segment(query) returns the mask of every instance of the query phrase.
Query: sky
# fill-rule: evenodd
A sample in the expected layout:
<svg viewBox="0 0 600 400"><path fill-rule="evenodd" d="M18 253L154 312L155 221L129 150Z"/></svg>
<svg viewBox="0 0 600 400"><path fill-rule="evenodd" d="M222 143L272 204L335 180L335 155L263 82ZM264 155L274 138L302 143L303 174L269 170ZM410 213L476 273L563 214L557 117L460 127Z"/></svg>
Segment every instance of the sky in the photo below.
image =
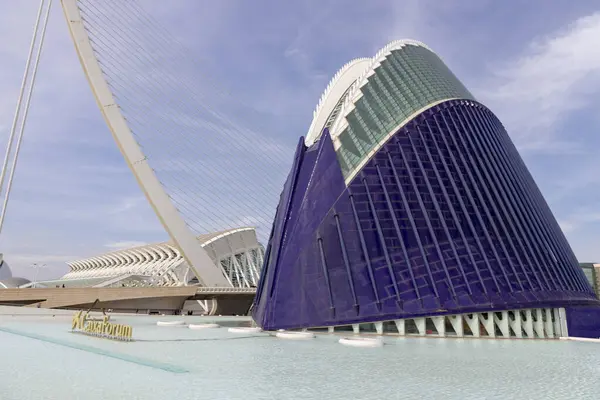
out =
<svg viewBox="0 0 600 400"><path fill-rule="evenodd" d="M352 58L372 56L390 40L409 38L422 41L438 53L477 98L499 116L519 150L580 261L600 261L600 180L596 155L600 142L600 114L596 111L600 102L600 3L591 0L571 1L513 0L507 3L490 0L460 0L440 2L433 0L374 0L367 2L336 0L277 1L141 0L137 1L190 52L196 63L188 67L188 78L220 87L239 103L251 108L252 113L235 112L241 122L265 133L291 161L296 142L308 129L316 103L334 73ZM129 246L166 240L167 236L130 173L101 116L75 53L58 0L54 3L4 227L0 235L0 250L16 276L34 277L33 263L45 264L37 279L58 278L69 270L65 262ZM9 134L39 1L0 0L0 143L3 150ZM225 103L220 105L237 111L237 105ZM279 194L271 192L264 194L277 199Z"/></svg>

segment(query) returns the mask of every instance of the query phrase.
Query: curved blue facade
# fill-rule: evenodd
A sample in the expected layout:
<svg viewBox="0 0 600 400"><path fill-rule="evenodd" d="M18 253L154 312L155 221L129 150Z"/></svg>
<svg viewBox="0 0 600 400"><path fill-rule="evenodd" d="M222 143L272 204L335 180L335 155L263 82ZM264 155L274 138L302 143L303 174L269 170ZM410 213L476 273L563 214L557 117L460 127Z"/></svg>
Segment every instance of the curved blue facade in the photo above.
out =
<svg viewBox="0 0 600 400"><path fill-rule="evenodd" d="M428 109L412 119L385 142L352 179L346 184L329 132L325 131L317 143L308 148L299 142L293 167L283 190L265 257L265 263L253 310L254 320L265 329L284 329L340 325L444 314L527 308L558 307L599 304L560 228L503 126L490 110L473 100L448 100Z"/></svg>

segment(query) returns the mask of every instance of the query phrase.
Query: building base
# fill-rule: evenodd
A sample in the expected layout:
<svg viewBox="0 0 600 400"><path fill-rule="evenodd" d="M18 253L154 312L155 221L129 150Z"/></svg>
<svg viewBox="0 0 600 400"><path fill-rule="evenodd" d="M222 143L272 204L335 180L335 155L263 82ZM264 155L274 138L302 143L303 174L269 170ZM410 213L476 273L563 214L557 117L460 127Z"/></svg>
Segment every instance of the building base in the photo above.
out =
<svg viewBox="0 0 600 400"><path fill-rule="evenodd" d="M600 307L586 306L581 306L577 307L570 307L566 308L566 318L568 329L568 334L564 336L596 339L600 338Z"/></svg>
<svg viewBox="0 0 600 400"><path fill-rule="evenodd" d="M568 336L567 314L564 308L538 308L534 309L509 310L494 312L485 312L401 319L340 326L333 326L307 329L311 331L326 331L330 333L352 332L356 334L365 334L434 337L444 337L503 338L542 339L555 339Z"/></svg>

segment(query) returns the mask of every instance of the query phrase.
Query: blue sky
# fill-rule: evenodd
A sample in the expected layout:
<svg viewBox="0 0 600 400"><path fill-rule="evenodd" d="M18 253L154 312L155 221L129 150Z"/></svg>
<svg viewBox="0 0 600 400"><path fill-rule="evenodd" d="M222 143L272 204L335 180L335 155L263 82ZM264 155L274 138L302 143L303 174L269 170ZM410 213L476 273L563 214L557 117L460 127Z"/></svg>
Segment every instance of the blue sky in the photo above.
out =
<svg viewBox="0 0 600 400"><path fill-rule="evenodd" d="M370 56L392 39L411 38L425 42L434 49L480 101L489 106L503 121L581 261L600 261L600 180L596 155L599 142L600 115L596 112L600 98L600 8L596 1L445 1L358 1L328 0L288 2L274 1L138 0L188 48L201 67L193 71L199 82L214 81L244 104L251 105L253 113L241 117L254 129L263 129L282 149L292 149L298 137L307 131L317 99L337 69L352 58ZM64 262L135 244L168 239L125 164L97 108L73 48L59 4L55 1L5 226L0 239L0 249L16 275L32 277L31 263L47 263L39 277L58 277L68 270ZM0 143L6 143L20 83L38 1L0 1Z"/></svg>

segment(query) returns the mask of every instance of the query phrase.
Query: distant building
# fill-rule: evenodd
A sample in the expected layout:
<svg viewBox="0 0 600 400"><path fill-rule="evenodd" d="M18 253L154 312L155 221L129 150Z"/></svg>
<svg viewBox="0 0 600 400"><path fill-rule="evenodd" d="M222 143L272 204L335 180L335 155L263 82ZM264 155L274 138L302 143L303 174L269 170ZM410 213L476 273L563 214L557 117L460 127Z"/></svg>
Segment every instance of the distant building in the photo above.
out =
<svg viewBox="0 0 600 400"><path fill-rule="evenodd" d="M182 286L198 284L198 281L188 266L187 262L176 246L169 242L145 245L116 251L88 258L67 262L71 270L59 280L37 282L35 287L97 287L147 287ZM257 240L255 228L243 227L199 236L196 238L209 255L215 265L219 267L229 284L235 288L251 288L257 285L263 260L264 249Z"/></svg>
<svg viewBox="0 0 600 400"><path fill-rule="evenodd" d="M14 277L10 278L7 278L0 280L0 289L7 288L5 289L12 288L18 288L23 287L31 283L28 279L24 278Z"/></svg>
<svg viewBox="0 0 600 400"><path fill-rule="evenodd" d="M600 298L600 263L579 263L580 267L582 268L587 279L594 289L596 295Z"/></svg>
<svg viewBox="0 0 600 400"><path fill-rule="evenodd" d="M12 274L11 270L8 265L4 260L3 258L3 254L0 253L0 280L12 278Z"/></svg>

